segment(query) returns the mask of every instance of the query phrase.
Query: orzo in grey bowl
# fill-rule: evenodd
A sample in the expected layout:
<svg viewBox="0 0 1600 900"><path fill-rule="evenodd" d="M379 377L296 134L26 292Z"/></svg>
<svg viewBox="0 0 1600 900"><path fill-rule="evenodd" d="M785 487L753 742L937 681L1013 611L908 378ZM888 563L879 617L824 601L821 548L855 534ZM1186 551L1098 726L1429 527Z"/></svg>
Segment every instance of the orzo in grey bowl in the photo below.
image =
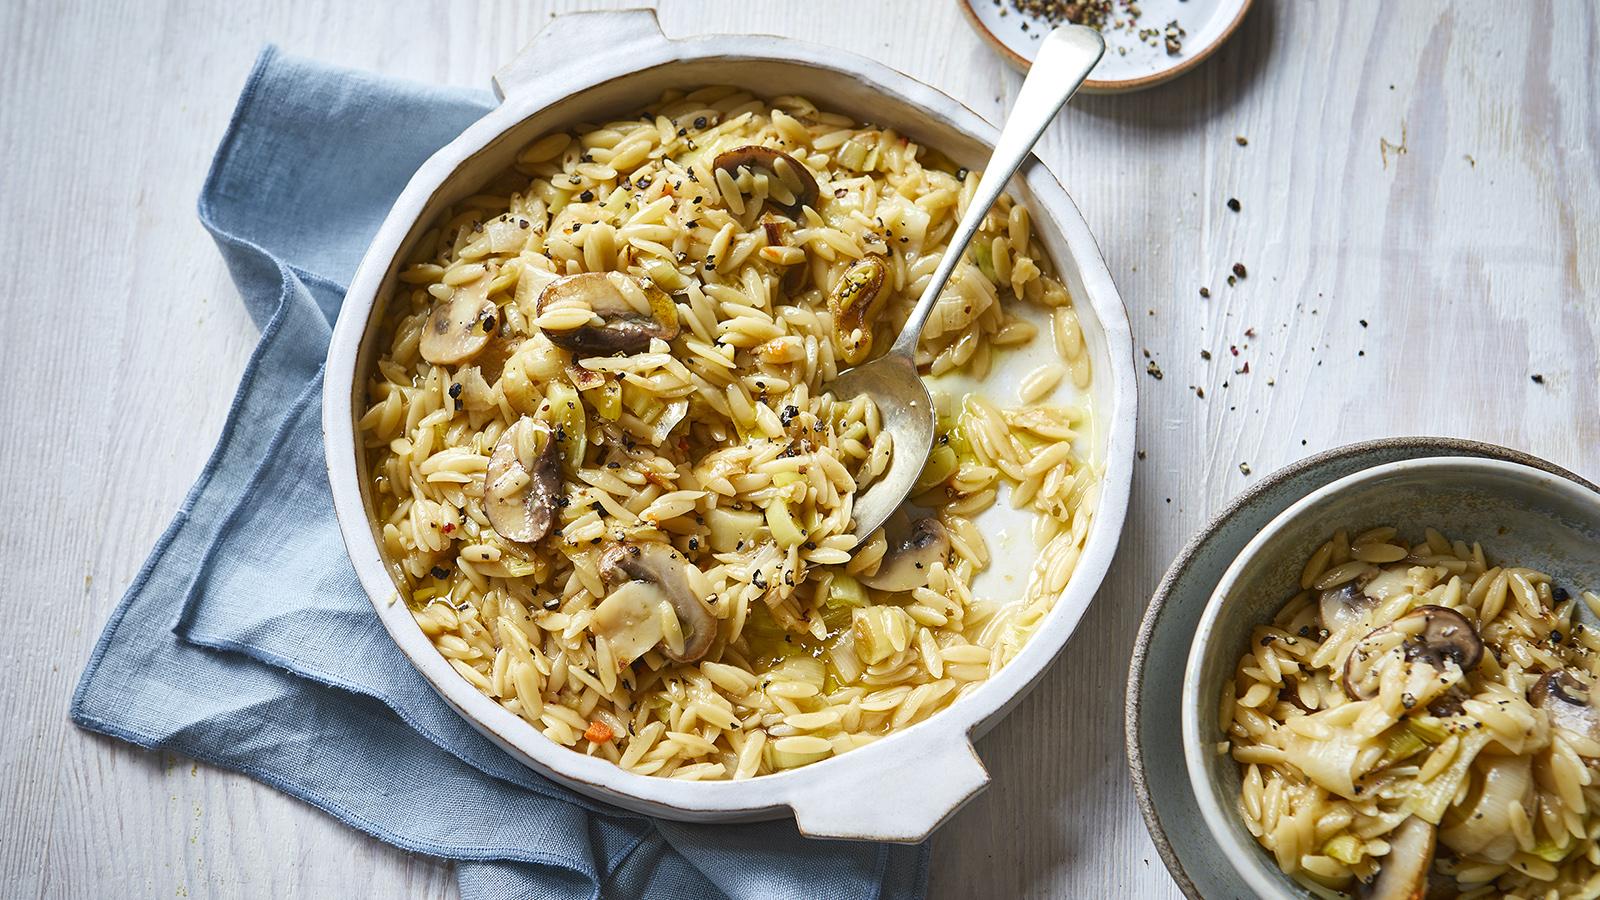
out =
<svg viewBox="0 0 1600 900"><path fill-rule="evenodd" d="M1594 897L1600 889L1600 694L1591 692L1600 676L1600 593L1600 495L1571 480L1510 462L1462 457L1436 457L1380 465L1320 488L1275 517L1240 553L1211 596L1188 658L1183 699L1185 757L1200 812L1233 868L1261 895L1404 898L1428 896Z"/></svg>

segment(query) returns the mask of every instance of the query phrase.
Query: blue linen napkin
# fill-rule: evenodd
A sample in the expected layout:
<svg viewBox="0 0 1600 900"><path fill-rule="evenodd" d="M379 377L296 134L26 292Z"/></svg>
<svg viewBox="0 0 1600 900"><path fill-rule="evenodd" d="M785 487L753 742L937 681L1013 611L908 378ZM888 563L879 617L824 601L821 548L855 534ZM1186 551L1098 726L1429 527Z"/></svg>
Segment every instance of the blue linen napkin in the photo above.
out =
<svg viewBox="0 0 1600 900"><path fill-rule="evenodd" d="M417 166L493 106L489 94L405 83L282 55L268 47L251 74L199 200L199 217L214 237L260 333L217 447L185 501L109 620L71 700L76 724L149 748L166 749L249 774L399 848L455 860L465 897L909 898L926 892L928 847L805 840L790 821L729 825L690 825L649 819L588 800L532 772L472 729L436 696L384 633L345 555L326 478L320 425L321 363L346 284L373 233Z"/></svg>

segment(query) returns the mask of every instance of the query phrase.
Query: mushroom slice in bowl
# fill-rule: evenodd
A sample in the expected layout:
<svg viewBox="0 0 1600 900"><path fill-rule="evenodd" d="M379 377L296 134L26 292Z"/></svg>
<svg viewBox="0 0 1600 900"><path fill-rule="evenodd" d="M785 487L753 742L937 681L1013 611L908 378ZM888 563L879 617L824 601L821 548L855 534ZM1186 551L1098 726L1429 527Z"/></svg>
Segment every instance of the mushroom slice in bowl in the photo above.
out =
<svg viewBox="0 0 1600 900"><path fill-rule="evenodd" d="M687 570L692 564L665 543L647 541L613 544L603 553L600 560L600 572L609 592L596 611L597 626L603 627L608 640L636 648L654 634L657 639L639 650L639 655L659 641L663 655L675 662L696 662L707 654L717 633L717 620L695 593ZM653 623L644 621L645 611L658 609L663 602L670 607L675 623L657 615ZM678 635L671 634L675 624ZM601 609L605 609L603 626Z"/></svg>
<svg viewBox="0 0 1600 900"><path fill-rule="evenodd" d="M869 355L873 341L873 324L889 293L883 290L886 270L884 258L876 255L868 255L850 266L840 277L828 296L828 307L832 317L836 344L844 361L851 365L859 364Z"/></svg>
<svg viewBox="0 0 1600 900"><path fill-rule="evenodd" d="M652 282L613 272L592 272L565 276L552 281L540 295L536 322L552 343L573 352L593 355L632 354L645 350L653 339L672 341L680 332L677 309L669 296Z"/></svg>
<svg viewBox="0 0 1600 900"><path fill-rule="evenodd" d="M927 584L930 570L935 563L944 561L950 549L949 533L937 517L931 516L919 519L913 524L903 512L893 515L883 528L887 548L875 572L869 575L861 575L856 579L874 589L891 592L909 591Z"/></svg>
<svg viewBox="0 0 1600 900"><path fill-rule="evenodd" d="M1569 669L1562 669L1549 672L1540 677L1528 693L1529 702L1533 707L1545 710L1553 727L1566 733L1573 740L1574 748L1581 755L1592 758L1600 755L1600 710L1595 707L1592 687Z"/></svg>
<svg viewBox="0 0 1600 900"><path fill-rule="evenodd" d="M1470 622L1458 612L1441 606L1424 605L1371 632L1356 643L1346 659L1342 680L1345 692L1355 700L1368 700L1378 695L1383 673L1392 661L1426 663L1405 669L1402 674L1412 704L1423 702L1444 692L1454 681L1448 678L1450 663L1456 671L1456 677L1475 668L1483 657L1483 642Z"/></svg>
<svg viewBox="0 0 1600 900"><path fill-rule="evenodd" d="M1358 578L1336 587L1323 590L1319 595L1319 613L1322 626L1331 634L1359 623L1376 604L1377 600L1362 591L1369 578ZM1378 574L1375 568L1371 575Z"/></svg>
<svg viewBox="0 0 1600 900"><path fill-rule="evenodd" d="M421 334L419 344L420 355L427 361L436 365L459 365L472 359L482 351L495 333L498 321L496 304L487 297L492 276L486 273L471 282L455 287L449 299L437 300Z"/></svg>
<svg viewBox="0 0 1600 900"><path fill-rule="evenodd" d="M739 203L736 179L741 168L762 174L768 179L768 203L795 219L805 207L816 208L820 192L814 177L806 166L785 152L758 145L746 145L718 153L713 162L713 167L717 172L718 187L730 204Z"/></svg>
<svg viewBox="0 0 1600 900"><path fill-rule="evenodd" d="M1364 900L1422 900L1428 891L1429 873L1433 862L1437 839L1436 827L1414 814L1399 825L1389 840L1390 852L1382 858L1378 874L1370 884L1363 884L1355 894Z"/></svg>
<svg viewBox="0 0 1600 900"><path fill-rule="evenodd" d="M486 471L484 511L495 531L507 540L525 543L537 542L548 534L554 521L562 483L557 443L549 426L525 415L504 431L497 442Z"/></svg>

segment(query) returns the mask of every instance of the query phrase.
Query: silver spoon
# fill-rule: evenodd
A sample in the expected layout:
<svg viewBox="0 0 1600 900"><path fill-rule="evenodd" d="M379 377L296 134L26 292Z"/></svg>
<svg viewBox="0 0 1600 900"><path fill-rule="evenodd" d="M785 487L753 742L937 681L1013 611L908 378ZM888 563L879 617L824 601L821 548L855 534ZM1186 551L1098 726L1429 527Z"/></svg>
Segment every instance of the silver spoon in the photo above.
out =
<svg viewBox="0 0 1600 900"><path fill-rule="evenodd" d="M1083 26L1063 26L1052 31L1043 41L1007 119L967 211L952 236L940 264L891 348L883 355L840 374L823 389L842 401L862 394L871 397L882 415L882 430L891 436L891 458L887 470L854 499L857 539L863 539L885 522L905 500L924 466L933 446L938 419L930 393L917 371L914 358L922 330L943 289L987 213L1066 101L1072 96L1102 56L1105 45L1099 31Z"/></svg>

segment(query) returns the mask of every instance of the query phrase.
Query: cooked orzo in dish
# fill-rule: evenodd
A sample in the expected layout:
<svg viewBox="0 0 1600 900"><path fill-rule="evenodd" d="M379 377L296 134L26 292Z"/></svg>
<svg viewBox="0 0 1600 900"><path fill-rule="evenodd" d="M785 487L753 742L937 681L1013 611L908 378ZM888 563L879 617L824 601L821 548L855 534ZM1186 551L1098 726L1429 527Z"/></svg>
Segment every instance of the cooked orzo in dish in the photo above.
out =
<svg viewBox="0 0 1600 900"><path fill-rule="evenodd" d="M1054 345L1053 361L1000 391L1021 397L1006 408L980 395L940 395L941 433L910 508L859 544L852 535L852 498L884 470L893 449L868 401L837 402L820 390L839 372L886 348L934 269L978 178L892 131L860 124L793 96L764 100L729 87L668 94L641 115L544 136L524 148L514 167L440 218L399 272L361 425L386 558L416 621L462 677L556 742L640 773L694 779L744 778L800 766L852 749L930 716L1013 659L1059 594L1077 561L1096 501L1098 472L1086 460L1087 408L1048 400L1089 385L1088 356L1070 298L1031 231L1026 208L1003 198L942 296L917 351L925 373L983 379L1000 353L1037 339ZM972 580L991 560L975 520L1005 489L1010 504L1032 512L1040 563L1004 597L974 596Z"/></svg>
<svg viewBox="0 0 1600 900"><path fill-rule="evenodd" d="M1271 624L1257 628L1222 698L1221 720L1244 783L1238 805L1247 826L1280 867L1318 895L1411 898L1439 896L1600 897L1600 710L1591 691L1600 670L1600 634L1574 620L1580 603L1600 613L1600 594L1575 596L1544 573L1487 557L1481 545L1449 540L1431 528L1416 545L1384 526L1354 535L1340 530L1306 562L1297 593Z"/></svg>

